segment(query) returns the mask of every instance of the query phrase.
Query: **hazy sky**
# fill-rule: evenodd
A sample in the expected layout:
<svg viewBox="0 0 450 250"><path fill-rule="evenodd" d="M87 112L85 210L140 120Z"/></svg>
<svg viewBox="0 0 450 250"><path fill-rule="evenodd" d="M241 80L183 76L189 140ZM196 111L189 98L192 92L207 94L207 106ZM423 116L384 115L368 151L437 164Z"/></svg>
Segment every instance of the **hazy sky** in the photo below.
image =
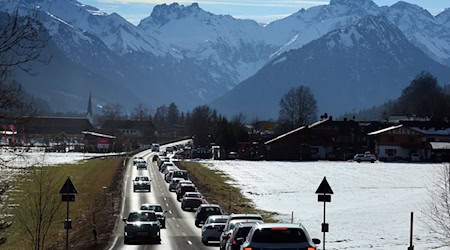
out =
<svg viewBox="0 0 450 250"><path fill-rule="evenodd" d="M185 5L189 5L194 2L199 3L200 7L205 10L217 14L228 14L237 18L248 19L252 19L264 23L268 23L274 20L282 18L294 13L303 8L307 9L313 6L324 4L329 4L329 0L236 0L205 0L189 1L185 0L179 1L149 0L77 0L82 3L91 5L109 13L116 12L134 24L138 24L140 20L150 15L152 10L155 5L166 3L169 4L175 2ZM450 7L450 0L403 0L406 2L416 4L426 9L431 13L435 15ZM378 6L391 5L397 2L397 0L373 0Z"/></svg>

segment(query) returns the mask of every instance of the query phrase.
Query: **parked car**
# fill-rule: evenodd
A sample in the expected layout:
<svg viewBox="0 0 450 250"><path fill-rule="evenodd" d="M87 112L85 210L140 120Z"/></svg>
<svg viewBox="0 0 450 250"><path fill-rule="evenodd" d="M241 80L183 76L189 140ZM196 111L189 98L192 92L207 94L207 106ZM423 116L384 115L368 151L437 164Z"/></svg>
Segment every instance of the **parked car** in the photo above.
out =
<svg viewBox="0 0 450 250"><path fill-rule="evenodd" d="M316 244L320 244L320 240L316 239L311 239L305 228L300 224L271 223L255 224L250 231L245 241L241 238L238 243L242 243L241 249L285 249L308 250L316 249Z"/></svg>
<svg viewBox="0 0 450 250"><path fill-rule="evenodd" d="M128 244L132 241L142 240L144 241L151 240L159 243L161 242L160 231L160 224L154 211L135 211L129 213L128 217L123 219L125 223L124 230L124 244Z"/></svg>
<svg viewBox="0 0 450 250"><path fill-rule="evenodd" d="M156 143L153 143L151 147L151 151L154 152L159 152L160 150L160 145Z"/></svg>
<svg viewBox="0 0 450 250"><path fill-rule="evenodd" d="M133 181L133 191L135 192L138 190L148 190L148 192L151 192L151 182L149 177L147 176L137 176Z"/></svg>
<svg viewBox="0 0 450 250"><path fill-rule="evenodd" d="M142 204L140 209L143 211L148 211L146 210L154 211L160 223L162 229L166 227L166 211L163 210L161 205L159 204L151 204L145 203L147 204Z"/></svg>
<svg viewBox="0 0 450 250"><path fill-rule="evenodd" d="M223 212L220 206L216 204L201 204L198 208L195 214L195 225L196 227L200 227L200 225L203 225L209 216L216 215L223 215Z"/></svg>
<svg viewBox="0 0 450 250"><path fill-rule="evenodd" d="M226 215L213 215L208 217L202 228L202 234L201 238L204 245L206 245L211 241L219 241L221 233L222 233L226 223L228 216Z"/></svg>
<svg viewBox="0 0 450 250"><path fill-rule="evenodd" d="M225 249L225 244L227 240L231 237L232 230L237 222L237 221L242 222L254 222L252 221L263 223L262 216L258 214L231 214L228 219L223 232L220 238L220 249L223 250Z"/></svg>
<svg viewBox="0 0 450 250"><path fill-rule="evenodd" d="M177 186L179 182L180 181L185 179L179 178L172 178L171 182L169 184L169 191L171 192L175 191Z"/></svg>
<svg viewBox="0 0 450 250"><path fill-rule="evenodd" d="M254 224L258 223L260 222L246 222L248 223L242 222L238 222L240 223L236 223L232 231L230 238L226 241L225 245L225 249L228 250L238 250L241 248L240 247L247 237L250 231Z"/></svg>
<svg viewBox="0 0 450 250"><path fill-rule="evenodd" d="M186 192L196 192L197 190L197 189L194 184L181 184L177 190L176 192L177 196L177 200L180 201Z"/></svg>
<svg viewBox="0 0 450 250"><path fill-rule="evenodd" d="M354 161L355 161L359 163L363 161L374 163L377 159L375 156L375 155L369 153L366 153L362 154L356 154L354 157Z"/></svg>
<svg viewBox="0 0 450 250"><path fill-rule="evenodd" d="M186 192L183 196L182 200L181 201L181 206L182 210L186 210L189 209L193 210L198 208L199 206L205 202L204 198L203 197L200 193L196 192Z"/></svg>
<svg viewBox="0 0 450 250"><path fill-rule="evenodd" d="M410 157L410 161L413 162L420 162L421 160L421 156L417 153L412 153Z"/></svg>

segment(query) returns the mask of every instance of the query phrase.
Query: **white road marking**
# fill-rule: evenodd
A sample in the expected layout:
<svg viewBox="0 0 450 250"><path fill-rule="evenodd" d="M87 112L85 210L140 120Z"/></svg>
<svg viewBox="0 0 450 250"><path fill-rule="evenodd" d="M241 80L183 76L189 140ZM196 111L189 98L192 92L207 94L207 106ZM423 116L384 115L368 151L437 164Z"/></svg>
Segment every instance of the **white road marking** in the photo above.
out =
<svg viewBox="0 0 450 250"><path fill-rule="evenodd" d="M182 231L183 236L185 236L187 235L183 232Z"/></svg>
<svg viewBox="0 0 450 250"><path fill-rule="evenodd" d="M179 224L177 224L175 225L179 228L180 227Z"/></svg>
<svg viewBox="0 0 450 250"><path fill-rule="evenodd" d="M166 201L168 199L164 197L163 199Z"/></svg>
<svg viewBox="0 0 450 250"><path fill-rule="evenodd" d="M170 204L166 203L167 207L169 207L169 205Z"/></svg>
<svg viewBox="0 0 450 250"><path fill-rule="evenodd" d="M191 241L187 241L189 245L192 245L192 242Z"/></svg>
<svg viewBox="0 0 450 250"><path fill-rule="evenodd" d="M170 209L169 212L171 215L173 213Z"/></svg>

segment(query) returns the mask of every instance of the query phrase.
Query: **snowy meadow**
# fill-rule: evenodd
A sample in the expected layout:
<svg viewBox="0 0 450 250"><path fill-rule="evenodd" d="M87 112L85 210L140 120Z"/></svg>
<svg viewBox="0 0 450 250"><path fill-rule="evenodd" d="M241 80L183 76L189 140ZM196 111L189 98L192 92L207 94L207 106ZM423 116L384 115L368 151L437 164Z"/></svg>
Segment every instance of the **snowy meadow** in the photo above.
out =
<svg viewBox="0 0 450 250"><path fill-rule="evenodd" d="M290 222L292 211L294 215L294 222L301 222L308 230L311 236L322 240L321 225L323 221L323 203L318 201L315 192L320 183L325 175L334 192L331 203L327 203L326 219L330 226L330 232L326 234L326 249L407 249L409 242L410 212L414 212L415 216L414 231L414 241L415 249L449 249L442 246L436 237L426 228L426 222L423 212L426 208L430 198L429 193L442 165L434 164L383 163L329 162L261 162L239 161L202 161L209 168L219 170L231 177L233 184L239 186L245 196L252 200L257 208L278 213L277 219L284 222Z"/></svg>

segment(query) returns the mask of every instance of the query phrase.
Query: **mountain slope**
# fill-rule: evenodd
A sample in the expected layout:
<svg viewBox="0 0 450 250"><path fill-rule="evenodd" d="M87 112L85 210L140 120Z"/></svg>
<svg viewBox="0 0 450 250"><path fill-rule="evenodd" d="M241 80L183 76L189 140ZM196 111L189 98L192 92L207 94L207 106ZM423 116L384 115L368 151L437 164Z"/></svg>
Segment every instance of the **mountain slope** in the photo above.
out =
<svg viewBox="0 0 450 250"><path fill-rule="evenodd" d="M237 83L245 79L257 71L268 59L271 53L276 50L276 46L266 43L263 34L263 27L254 21L248 20L239 20L227 15L217 15L204 11L195 3L189 6L185 6L174 3L169 5L164 4L155 6L150 16L142 20L138 26L144 30L150 35L155 37L159 40L169 43L178 49L185 57L194 59L197 64L209 68L210 75L215 78L221 83L226 85L229 89L233 88Z"/></svg>
<svg viewBox="0 0 450 250"><path fill-rule="evenodd" d="M236 88L212 103L213 107L226 114L230 115L240 112L247 114L251 117L268 118L276 118L279 108L279 100L290 88L301 85L309 86L317 99L320 112L338 115L345 112L375 105L398 96L403 88L419 73L424 70L433 73L444 83L448 82L450 78L450 68L438 64L409 42L399 29L382 16L368 16L348 28L333 31L299 49L286 52L275 58L256 74L240 84Z"/></svg>

